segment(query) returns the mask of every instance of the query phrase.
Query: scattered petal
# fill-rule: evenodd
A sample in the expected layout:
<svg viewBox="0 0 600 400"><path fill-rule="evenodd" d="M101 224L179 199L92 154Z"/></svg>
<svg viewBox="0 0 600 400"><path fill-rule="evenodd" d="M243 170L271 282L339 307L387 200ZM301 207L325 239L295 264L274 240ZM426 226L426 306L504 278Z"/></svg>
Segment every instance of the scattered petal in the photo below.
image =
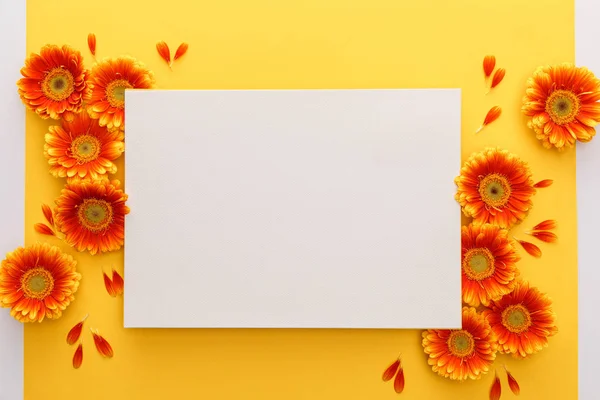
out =
<svg viewBox="0 0 600 400"><path fill-rule="evenodd" d="M506 72L504 68L499 68L494 74L492 79L491 88L495 88L503 79L505 75Z"/></svg>
<svg viewBox="0 0 600 400"><path fill-rule="evenodd" d="M405 384L405 379L403 369L400 365L398 372L394 381L394 388L395 392L399 394L403 392Z"/></svg>
<svg viewBox="0 0 600 400"><path fill-rule="evenodd" d="M42 223L36 223L34 226L34 230L39 233L44 235L55 236L55 234L53 230L49 227L46 225Z"/></svg>
<svg viewBox="0 0 600 400"><path fill-rule="evenodd" d="M114 287L114 283L110 278L105 272L103 272L103 276L104 282L105 287L109 295L113 297L116 297L116 292Z"/></svg>
<svg viewBox="0 0 600 400"><path fill-rule="evenodd" d="M156 43L156 47L159 54L166 62L170 67L171 64L171 60L170 51L168 45L163 41Z"/></svg>
<svg viewBox="0 0 600 400"><path fill-rule="evenodd" d="M495 67L496 61L495 56L492 55L488 55L484 57L483 64L483 68L486 79L487 78L491 75Z"/></svg>
<svg viewBox="0 0 600 400"><path fill-rule="evenodd" d="M519 395L520 393L520 387L517 381L513 376L507 369L508 368L504 367L507 374L508 384L511 390L515 395Z"/></svg>
<svg viewBox="0 0 600 400"><path fill-rule="evenodd" d="M550 186L553 184L553 180L549 179L545 179L534 184L534 187L537 188L545 188Z"/></svg>
<svg viewBox="0 0 600 400"><path fill-rule="evenodd" d="M493 383L490 389L490 393L489 398L491 400L499 400L501 396L501 382L496 372L495 377Z"/></svg>
<svg viewBox="0 0 600 400"><path fill-rule="evenodd" d="M184 55L187 51L189 46L188 45L187 43L181 43L179 47L178 47L174 56L173 61L177 60L178 59Z"/></svg>
<svg viewBox="0 0 600 400"><path fill-rule="evenodd" d="M532 232L528 232L530 235L544 242L548 243L552 243L556 242L558 238L557 235L551 232L547 231L534 231Z"/></svg>
<svg viewBox="0 0 600 400"><path fill-rule="evenodd" d="M557 228L557 224L555 220L545 220L533 227L533 231L547 230L551 230Z"/></svg>
<svg viewBox="0 0 600 400"><path fill-rule="evenodd" d="M386 382L392 379L396 374L400 366L400 359L397 359L385 370L382 376L383 381Z"/></svg>
<svg viewBox="0 0 600 400"><path fill-rule="evenodd" d="M483 123L476 131L475 133L477 133L481 131L485 126L493 122L500 117L502 111L500 107L498 106L493 106L487 113Z"/></svg>
<svg viewBox="0 0 600 400"><path fill-rule="evenodd" d="M542 256L542 254L541 249L537 246L533 244L526 241L520 240L515 238L515 239L524 249L524 250L532 256L538 258Z"/></svg>
<svg viewBox="0 0 600 400"><path fill-rule="evenodd" d="M67 344L72 345L76 343L79 339L81 335L82 330L85 320L88 318L89 314L88 314L69 331L67 337Z"/></svg>
<svg viewBox="0 0 600 400"><path fill-rule="evenodd" d="M42 209L44 216L51 227L55 226L54 225L54 220L53 213L51 209L48 205L44 204L42 204Z"/></svg>
<svg viewBox="0 0 600 400"><path fill-rule="evenodd" d="M74 354L72 362L75 369L79 369L82 364L83 358L83 350L82 343L80 343L77 348Z"/></svg>
<svg viewBox="0 0 600 400"><path fill-rule="evenodd" d="M108 358L112 358L114 354L112 348L106 339L103 338L97 331L95 332L90 328L93 338L95 346L99 353L104 357Z"/></svg>
<svg viewBox="0 0 600 400"><path fill-rule="evenodd" d="M124 291L124 281L122 277L117 271L113 269L112 274L112 278L113 288L116 295L122 295Z"/></svg>
<svg viewBox="0 0 600 400"><path fill-rule="evenodd" d="M91 33L87 35L89 36L88 37L87 40L89 49L92 55L95 56L96 54L96 38L95 34Z"/></svg>

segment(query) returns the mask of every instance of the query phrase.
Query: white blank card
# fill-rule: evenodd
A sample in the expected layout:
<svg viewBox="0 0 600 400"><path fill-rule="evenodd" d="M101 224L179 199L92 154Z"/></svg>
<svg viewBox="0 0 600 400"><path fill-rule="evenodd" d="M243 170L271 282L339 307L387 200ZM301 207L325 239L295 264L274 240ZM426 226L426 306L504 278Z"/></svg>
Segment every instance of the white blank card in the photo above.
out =
<svg viewBox="0 0 600 400"><path fill-rule="evenodd" d="M461 326L460 233L460 210L453 197L456 189L453 180L460 170L460 91L453 89L419 90L336 90L126 91L126 185L131 213L126 217L125 262L125 327L270 328L457 328Z"/></svg>

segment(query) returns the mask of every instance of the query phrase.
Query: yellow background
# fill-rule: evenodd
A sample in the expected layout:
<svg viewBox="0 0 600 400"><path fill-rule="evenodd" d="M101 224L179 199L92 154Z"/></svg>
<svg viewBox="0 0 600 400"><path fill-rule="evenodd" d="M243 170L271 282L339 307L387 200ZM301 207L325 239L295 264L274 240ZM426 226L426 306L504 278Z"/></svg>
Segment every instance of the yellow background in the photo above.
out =
<svg viewBox="0 0 600 400"><path fill-rule="evenodd" d="M82 50L89 67L93 61L85 43L88 32L96 33L98 57L132 54L155 71L159 89L297 88L390 88L457 87L463 89L463 158L491 144L509 149L530 163L535 180L554 179L556 184L537 193L530 217L512 232L523 239L522 232L544 219L555 218L559 223L559 244L541 244L544 255L539 261L525 254L519 264L523 276L554 298L560 334L550 339L550 347L524 362L501 356L494 366L506 363L522 385L521 399L575 399L577 384L577 296L575 150L560 153L543 149L528 129L519 110L526 79L538 65L574 60L574 1L556 0L455 1L441 0L307 0L133 1L27 0L27 50L36 53L45 43L68 43ZM110 298L103 287L101 269L113 265L123 270L123 252L93 257L78 253L58 240L35 234L32 225L43 220L40 203L52 203L63 183L49 175L42 152L44 132L51 123L27 112L26 244L44 240L60 246L77 258L83 278L76 300L60 320L25 326L25 399L374 399L397 398L390 384L381 383L381 372L401 351L406 373L406 389L401 399L486 399L493 376L463 384L443 379L431 372L421 347L420 331L368 330L124 330L123 325L123 299ZM88 330L84 337L84 363L80 370L71 369L72 348L64 342L67 331L84 315L90 312L89 325L99 329L113 345L116 356L111 360L102 359L95 351ZM499 66L507 69L506 79L486 97L481 64L484 54L496 54ZM173 51L181 41L190 43L189 52L170 70L156 53L155 43L165 39ZM475 137L474 132L492 105L503 106L501 118ZM504 399L512 397L502 373ZM427 148L420 148L424 161L428 161ZM178 274L165 264L164 274Z"/></svg>

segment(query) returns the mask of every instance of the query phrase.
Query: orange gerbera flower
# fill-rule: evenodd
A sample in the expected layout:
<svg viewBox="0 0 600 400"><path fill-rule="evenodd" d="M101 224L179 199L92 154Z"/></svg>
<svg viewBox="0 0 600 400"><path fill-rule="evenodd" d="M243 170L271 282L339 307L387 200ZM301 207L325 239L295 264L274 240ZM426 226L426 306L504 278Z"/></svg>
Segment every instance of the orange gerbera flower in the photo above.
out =
<svg viewBox="0 0 600 400"><path fill-rule="evenodd" d="M61 126L51 126L45 137L44 153L50 165L50 172L57 177L66 177L70 180L74 178L87 178L96 179L108 173L113 174L118 170L112 161L118 158L124 152L124 146L123 142L124 136L119 130L109 131L104 127L100 127L97 120L91 119L87 113L83 112L77 114L72 122L63 121Z"/></svg>
<svg viewBox="0 0 600 400"><path fill-rule="evenodd" d="M423 339L422 343L425 353L429 355L428 364L432 366L432 370L441 376L455 380L478 379L483 375L487 373L496 357L497 347L496 339L487 320L472 307L463 307L462 312L462 330L425 330L422 335Z"/></svg>
<svg viewBox="0 0 600 400"><path fill-rule="evenodd" d="M548 345L548 337L556 334L555 315L551 308L551 302L547 296L543 294L536 288L532 287L526 282L520 282L512 293L506 295L499 300L491 303L489 310L484 311L484 315L489 322L493 331L497 335L500 353L511 353L517 357L524 358L541 350Z"/></svg>
<svg viewBox="0 0 600 400"><path fill-rule="evenodd" d="M0 305L7 308L11 308L10 314L20 322L42 322L44 318L57 319L74 299L74 294L78 288L81 275L76 272L76 263L71 256L62 252L58 247L38 243L26 248L21 247L6 255L0 266Z"/></svg>
<svg viewBox="0 0 600 400"><path fill-rule="evenodd" d="M472 306L477 307L481 304L488 306L490 300L497 300L504 295L511 292L515 285L515 277L519 274L515 264L520 258L517 253L513 242L508 238L508 231L491 224L471 224L462 228L462 297L464 302Z"/></svg>
<svg viewBox="0 0 600 400"><path fill-rule="evenodd" d="M583 67L576 67L571 64L566 63L561 65L541 67L537 69L527 83L528 86L523 101L522 112L530 118L528 126L534 130L537 138L541 141L544 147L549 148L553 146L562 151L566 146L573 147L576 140L583 142L589 142L595 134L595 127L600 121L600 82L591 71Z"/></svg>
<svg viewBox="0 0 600 400"><path fill-rule="evenodd" d="M65 240L79 251L87 250L92 254L117 250L122 247L124 240L124 216L129 213L129 209L125 204L128 196L119 187L119 181L80 181L67 184L56 201L55 217L57 229L65 235Z"/></svg>
<svg viewBox="0 0 600 400"><path fill-rule="evenodd" d="M124 104L125 98L124 94L126 89L146 89L154 87L154 78L153 73L142 64L131 57L123 56L122 57L107 59L95 65L91 72L92 90L87 98L88 104L88 111L91 117L99 120L100 126L106 126L109 128L118 128L123 126L124 122Z"/></svg>
<svg viewBox="0 0 600 400"><path fill-rule="evenodd" d="M50 118L57 119L63 118L70 121L73 117L73 113L81 111L83 98L89 90L86 74L83 64L83 58L80 52L67 46L46 45L41 49L40 54L31 54L25 61L25 66L20 70L23 77L17 83L19 93L22 101L26 107L35 112L44 119Z"/></svg>
<svg viewBox="0 0 600 400"><path fill-rule="evenodd" d="M460 176L455 179L457 187L456 199L460 204L465 215L473 218L475 223L489 223L497 225L503 228L509 228L524 219L532 205L531 198L535 191L534 185L528 165L516 156L504 150L492 149L487 149L481 152L473 154L462 167Z"/></svg>

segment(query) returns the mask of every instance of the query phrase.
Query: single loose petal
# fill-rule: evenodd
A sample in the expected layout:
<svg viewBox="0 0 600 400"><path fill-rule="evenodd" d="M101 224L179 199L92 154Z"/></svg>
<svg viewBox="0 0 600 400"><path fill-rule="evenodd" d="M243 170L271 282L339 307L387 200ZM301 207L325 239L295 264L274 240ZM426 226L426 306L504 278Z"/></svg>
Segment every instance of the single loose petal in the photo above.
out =
<svg viewBox="0 0 600 400"><path fill-rule="evenodd" d="M548 243L552 243L556 242L558 238L557 235L552 232L546 231L535 231L527 233L534 237L544 242Z"/></svg>
<svg viewBox="0 0 600 400"><path fill-rule="evenodd" d="M83 326L86 319L88 318L89 314L88 314L69 331L67 335L67 344L72 345L76 343L79 339L81 335Z"/></svg>
<svg viewBox="0 0 600 400"><path fill-rule="evenodd" d="M46 225L42 223L36 223L34 226L34 230L39 233L44 235L55 236L55 234L53 230L49 227Z"/></svg>
<svg viewBox="0 0 600 400"><path fill-rule="evenodd" d="M555 220L545 220L533 227L532 231L550 230L554 229L558 226Z"/></svg>
<svg viewBox="0 0 600 400"><path fill-rule="evenodd" d="M484 57L483 64L483 68L486 79L487 78L491 75L495 67L496 61L496 57L492 55L488 55Z"/></svg>
<svg viewBox="0 0 600 400"><path fill-rule="evenodd" d="M80 343L77 348L74 354L72 364L75 369L79 369L82 364L83 358L83 350L82 343Z"/></svg>
<svg viewBox="0 0 600 400"><path fill-rule="evenodd" d="M477 129L476 133L480 132L484 127L493 122L500 117L502 111L500 107L498 106L493 106L488 112L481 126Z"/></svg>
<svg viewBox="0 0 600 400"><path fill-rule="evenodd" d="M169 66L171 65L171 61L170 50L167 44L163 41L156 43L156 47L159 54L166 62Z"/></svg>
<svg viewBox="0 0 600 400"><path fill-rule="evenodd" d="M90 328L93 338L95 346L98 351L103 357L108 358L112 358L114 354L113 350L107 340L98 333L98 331L95 332Z"/></svg>
<svg viewBox="0 0 600 400"><path fill-rule="evenodd" d="M545 179L534 184L534 187L537 188L545 188L550 186L553 184L553 180L549 179Z"/></svg>
<svg viewBox="0 0 600 400"><path fill-rule="evenodd" d="M124 291L124 281L122 277L117 271L113 269L112 274L112 278L113 288L116 296L117 295L122 295Z"/></svg>
<svg viewBox="0 0 600 400"><path fill-rule="evenodd" d="M508 371L506 367L504 367L507 374L507 378L509 387L511 390L515 395L519 395L520 393L520 387L517 381L512 374Z"/></svg>
<svg viewBox="0 0 600 400"><path fill-rule="evenodd" d="M92 55L95 56L96 54L96 37L94 33L89 33L88 36L87 40L89 49Z"/></svg>
<svg viewBox="0 0 600 400"><path fill-rule="evenodd" d="M496 372L495 377L493 383L490 389L490 393L489 398L491 400L499 400L501 396L501 382Z"/></svg>
<svg viewBox="0 0 600 400"><path fill-rule="evenodd" d="M541 249L537 246L533 244L526 241L520 240L515 238L519 244L523 247L526 252L532 256L538 258L542 256L542 254Z"/></svg>
<svg viewBox="0 0 600 400"><path fill-rule="evenodd" d="M382 376L382 381L386 382L392 379L396 374L400 366L400 359L397 359L385 370Z"/></svg>
<svg viewBox="0 0 600 400"><path fill-rule="evenodd" d="M111 297L116 297L116 292L114 287L114 283L108 275L104 272L103 273L103 277L104 283L106 290Z"/></svg>
<svg viewBox="0 0 600 400"><path fill-rule="evenodd" d="M53 213L51 209L48 205L44 204L42 204L42 209L44 216L52 228L54 225L54 220Z"/></svg>
<svg viewBox="0 0 600 400"><path fill-rule="evenodd" d="M494 74L492 79L491 88L495 88L503 79L505 75L506 72L504 68L499 68Z"/></svg>
<svg viewBox="0 0 600 400"><path fill-rule="evenodd" d="M398 372L394 381L394 388L395 392L399 394L403 392L405 384L405 379L403 369L400 365Z"/></svg>
<svg viewBox="0 0 600 400"><path fill-rule="evenodd" d="M178 59L184 55L187 52L188 48L189 47L187 43L181 43L177 49L174 56L173 61L177 60Z"/></svg>

